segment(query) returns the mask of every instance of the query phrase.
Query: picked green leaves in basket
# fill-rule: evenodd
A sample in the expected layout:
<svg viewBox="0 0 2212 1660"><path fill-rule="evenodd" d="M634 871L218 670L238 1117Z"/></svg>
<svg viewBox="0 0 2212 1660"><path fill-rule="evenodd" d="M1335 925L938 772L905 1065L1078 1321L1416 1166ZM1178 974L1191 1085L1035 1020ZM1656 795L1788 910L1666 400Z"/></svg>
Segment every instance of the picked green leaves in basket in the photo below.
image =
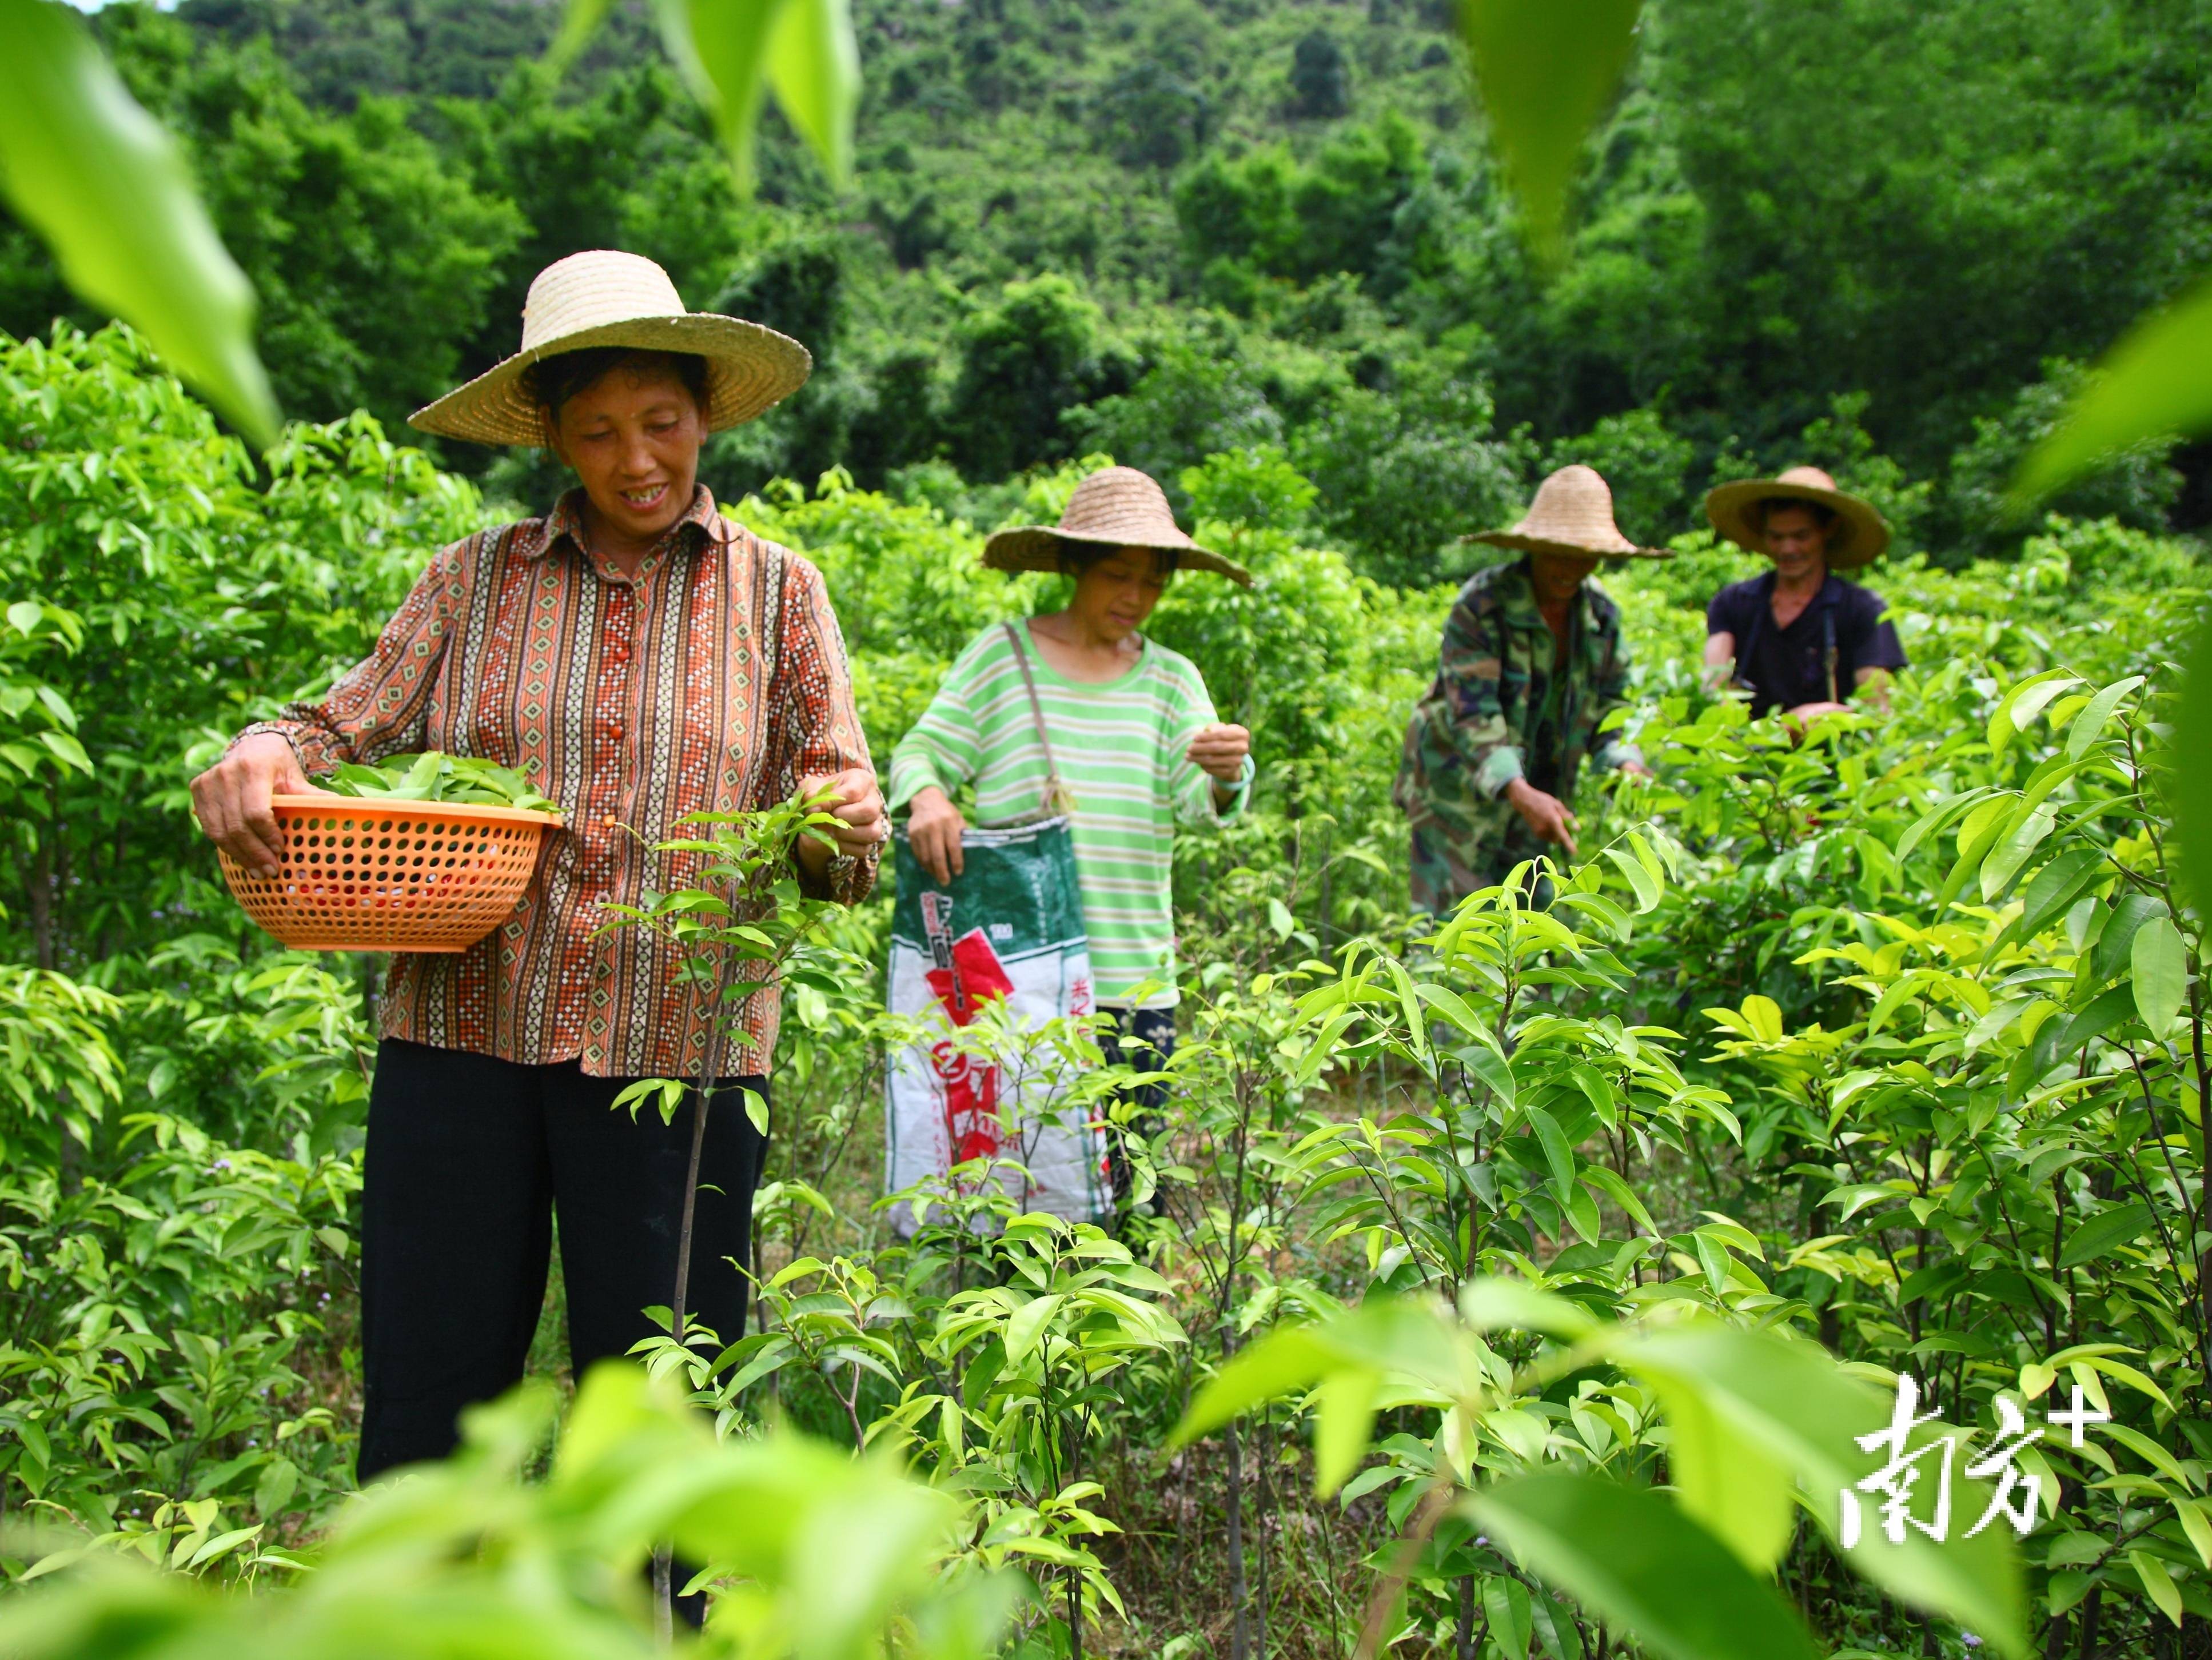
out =
<svg viewBox="0 0 2212 1660"><path fill-rule="evenodd" d="M415 756L396 756L384 764L345 763L321 782L337 794L367 799L495 806L546 812L558 812L558 805L536 790L520 773L483 759L431 751Z"/></svg>

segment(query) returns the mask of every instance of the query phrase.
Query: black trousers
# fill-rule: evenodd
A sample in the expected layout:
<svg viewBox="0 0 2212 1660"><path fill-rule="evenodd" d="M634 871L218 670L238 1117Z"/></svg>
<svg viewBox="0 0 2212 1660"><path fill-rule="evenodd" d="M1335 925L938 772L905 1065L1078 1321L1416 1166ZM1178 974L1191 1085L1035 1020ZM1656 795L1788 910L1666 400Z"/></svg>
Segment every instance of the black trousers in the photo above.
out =
<svg viewBox="0 0 2212 1660"><path fill-rule="evenodd" d="M695 1103L690 1096L666 1126L652 1100L633 1117L611 1104L629 1079L586 1077L577 1064L527 1066L387 1038L381 1045L371 1094L365 1158L362 1285L365 1407L356 1475L363 1484L398 1465L443 1456L456 1445L460 1410L499 1395L520 1380L544 1299L555 1213L558 1218L572 1365L576 1374L657 1332L642 1310L671 1303ZM708 1116L695 1219L688 1300L690 1317L732 1343L743 1333L750 1285L734 1265L749 1262L751 1202L767 1146L744 1110L740 1085L766 1094L766 1079L750 1076L718 1085Z"/></svg>

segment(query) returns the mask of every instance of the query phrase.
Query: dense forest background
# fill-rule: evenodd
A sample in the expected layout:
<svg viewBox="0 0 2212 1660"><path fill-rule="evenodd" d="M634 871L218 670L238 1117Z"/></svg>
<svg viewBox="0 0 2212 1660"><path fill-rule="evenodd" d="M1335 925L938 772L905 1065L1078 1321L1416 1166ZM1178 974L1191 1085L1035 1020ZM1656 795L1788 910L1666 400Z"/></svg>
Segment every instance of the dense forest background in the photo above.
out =
<svg viewBox="0 0 2212 1660"><path fill-rule="evenodd" d="M115 4L97 22L133 91L185 138L222 234L260 291L262 347L289 416L326 421L364 406L387 423L511 350L529 277L568 251L617 245L665 262L691 305L734 310L793 332L817 354L814 381L773 418L722 438L708 476L730 499L780 473L809 481L828 467L989 520L1022 470L1100 452L1163 475L1231 447L1277 444L1318 487L1318 525L1375 577L1415 583L1455 574L1459 532L1511 516L1534 477L1565 459L1589 459L1613 478L1631 532L1656 540L1690 528L1711 481L1807 459L1844 473L1941 563L2014 552L2029 528L1998 522L1996 490L2094 354L2212 258L2212 14L2185 0L1850 1L1811 9L1759 0L1664 0L1648 8L1630 86L1592 144L1571 262L1553 277L1533 270L1484 152L1445 1L859 0L865 87L855 187L840 196L771 115L757 200L744 204L641 9L622 13L565 78L538 64L559 9L512 0L187 0L172 14ZM2212 519L2212 446L2136 457L2056 505L2142 528L2195 530ZM22 336L80 310L31 237L0 232L0 328ZM526 502L550 484L521 463L431 446L438 459Z"/></svg>

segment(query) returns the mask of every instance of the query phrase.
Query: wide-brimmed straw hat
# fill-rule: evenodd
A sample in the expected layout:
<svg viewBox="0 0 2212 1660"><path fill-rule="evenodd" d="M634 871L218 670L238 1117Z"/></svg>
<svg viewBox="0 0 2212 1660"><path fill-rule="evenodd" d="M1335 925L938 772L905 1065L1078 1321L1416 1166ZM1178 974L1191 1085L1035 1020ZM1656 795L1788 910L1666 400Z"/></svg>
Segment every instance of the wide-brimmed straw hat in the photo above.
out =
<svg viewBox="0 0 2212 1660"><path fill-rule="evenodd" d="M1510 530L1478 532L1462 538L1529 551L1580 556L1595 555L1610 558L1670 558L1669 550L1641 546L1629 540L1615 526L1610 488L1596 470L1576 463L1555 471L1542 482L1525 516Z"/></svg>
<svg viewBox="0 0 2212 1660"><path fill-rule="evenodd" d="M549 265L532 281L525 303L520 349L515 355L410 417L410 424L428 432L494 445L542 446L548 442L542 412L525 382L525 371L543 358L590 348L612 346L697 355L708 363L708 429L715 431L751 420L798 389L811 374L811 356L801 344L764 325L724 315L687 312L666 271L653 260L626 252L603 250L575 253Z"/></svg>
<svg viewBox="0 0 2212 1660"><path fill-rule="evenodd" d="M1773 478L1736 481L1721 485L1708 494L1705 505L1709 520L1719 533L1747 550L1763 553L1766 550L1757 508L1761 502L1784 501L1814 502L1832 509L1837 516L1831 526L1826 548L1826 563L1830 569L1850 569L1868 564L1879 558L1890 540L1890 528L1870 502L1840 490L1831 475L1810 465L1793 466Z"/></svg>
<svg viewBox="0 0 2212 1660"><path fill-rule="evenodd" d="M1162 487L1146 473L1126 466L1111 466L1088 476L1077 485L1057 526L1025 526L998 531L988 539L982 556L985 566L1007 571L1060 570L1063 545L1070 542L1104 547L1137 547L1176 552L1178 568L1211 570L1249 587L1253 580L1249 570L1194 543L1176 525Z"/></svg>

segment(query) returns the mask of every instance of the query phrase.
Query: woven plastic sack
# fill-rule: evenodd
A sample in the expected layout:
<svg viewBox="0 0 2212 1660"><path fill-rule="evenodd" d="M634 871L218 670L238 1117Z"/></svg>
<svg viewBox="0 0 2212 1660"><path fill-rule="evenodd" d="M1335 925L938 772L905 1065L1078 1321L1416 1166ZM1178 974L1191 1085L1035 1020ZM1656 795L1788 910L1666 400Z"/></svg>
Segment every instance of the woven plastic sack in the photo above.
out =
<svg viewBox="0 0 2212 1660"><path fill-rule="evenodd" d="M920 1018L936 1034L894 1055L887 1076L887 1183L894 1193L973 1158L994 1156L1018 1160L1029 1175L1003 1171L996 1182L1025 1209L1085 1221L1103 1217L1111 1207L1104 1134L1062 1103L1066 1079L958 1052L949 1030L973 1025L988 1000L1004 997L1011 1020L1022 1027L1092 1011L1090 961L1068 821L1059 816L1017 828L967 830L963 836L963 871L943 885L921 868L901 826L896 838L896 900L889 964L890 1012ZM910 1234L915 1225L910 1204L894 1212L900 1231Z"/></svg>

